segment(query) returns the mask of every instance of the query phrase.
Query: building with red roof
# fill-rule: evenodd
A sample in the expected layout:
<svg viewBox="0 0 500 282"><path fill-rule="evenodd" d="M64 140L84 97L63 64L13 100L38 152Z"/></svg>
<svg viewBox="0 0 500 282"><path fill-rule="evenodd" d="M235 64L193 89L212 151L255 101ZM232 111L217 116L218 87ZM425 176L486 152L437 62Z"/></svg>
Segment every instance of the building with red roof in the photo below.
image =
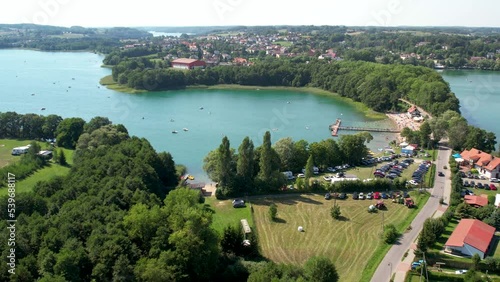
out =
<svg viewBox="0 0 500 282"><path fill-rule="evenodd" d="M462 219L457 226L445 244L445 252L467 256L474 256L472 255L477 254L483 259L488 252L490 244L494 236L495 228L477 219Z"/></svg>
<svg viewBox="0 0 500 282"><path fill-rule="evenodd" d="M176 59L171 62L173 68L181 69L185 69L204 68L206 65L207 64L203 61L198 60L194 59L182 58L178 58L180 59Z"/></svg>
<svg viewBox="0 0 500 282"><path fill-rule="evenodd" d="M478 170L480 174L485 176L489 178L500 178L500 158L492 156L492 155L474 148L470 150L464 150L460 155L469 166Z"/></svg>
<svg viewBox="0 0 500 282"><path fill-rule="evenodd" d="M465 202L470 205L477 208L482 207L488 205L488 199L485 197L474 195L465 195L464 198Z"/></svg>

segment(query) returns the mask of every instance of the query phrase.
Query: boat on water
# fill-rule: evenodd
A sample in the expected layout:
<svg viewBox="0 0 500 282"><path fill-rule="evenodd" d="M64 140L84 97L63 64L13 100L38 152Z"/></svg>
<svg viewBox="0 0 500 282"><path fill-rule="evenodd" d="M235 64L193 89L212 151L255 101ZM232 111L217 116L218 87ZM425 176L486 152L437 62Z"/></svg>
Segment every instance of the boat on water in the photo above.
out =
<svg viewBox="0 0 500 282"><path fill-rule="evenodd" d="M177 134L179 132L177 130L173 130L172 132L173 134Z"/></svg>
<svg viewBox="0 0 500 282"><path fill-rule="evenodd" d="M201 110L202 110L205 108L203 107L198 108Z"/></svg>
<svg viewBox="0 0 500 282"><path fill-rule="evenodd" d="M42 111L47 109L44 107L40 109L42 110Z"/></svg>
<svg viewBox="0 0 500 282"><path fill-rule="evenodd" d="M188 131L190 129L186 128L183 128L183 131Z"/></svg>

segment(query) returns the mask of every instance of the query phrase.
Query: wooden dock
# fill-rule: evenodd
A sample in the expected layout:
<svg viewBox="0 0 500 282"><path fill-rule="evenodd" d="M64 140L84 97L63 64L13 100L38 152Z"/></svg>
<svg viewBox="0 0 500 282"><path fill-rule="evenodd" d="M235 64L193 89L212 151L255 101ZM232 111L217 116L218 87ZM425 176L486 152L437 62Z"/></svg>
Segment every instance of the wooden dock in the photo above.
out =
<svg viewBox="0 0 500 282"><path fill-rule="evenodd" d="M329 127L331 131L331 135L335 137L338 136L338 131L340 128L341 123L341 119L337 119L336 122Z"/></svg>
<svg viewBox="0 0 500 282"><path fill-rule="evenodd" d="M379 132L381 132L400 133L400 130L396 129L382 128L373 128L363 127L345 126L341 126L341 119L337 119L335 123L329 126L329 128L331 131L331 135L335 137L338 136L338 131L341 130L358 131Z"/></svg>
<svg viewBox="0 0 500 282"><path fill-rule="evenodd" d="M395 129L381 128L369 128L359 127L343 126L339 126L338 129L354 131L359 131L378 132L387 132L396 133L400 133L400 130Z"/></svg>

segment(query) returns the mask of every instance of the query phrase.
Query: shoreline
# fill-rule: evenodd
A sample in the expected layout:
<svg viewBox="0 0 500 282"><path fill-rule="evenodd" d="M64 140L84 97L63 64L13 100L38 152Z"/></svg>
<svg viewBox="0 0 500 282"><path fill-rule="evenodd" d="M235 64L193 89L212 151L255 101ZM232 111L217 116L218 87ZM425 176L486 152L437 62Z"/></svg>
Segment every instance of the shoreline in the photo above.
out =
<svg viewBox="0 0 500 282"><path fill-rule="evenodd" d="M257 89L270 90L303 92L308 94L325 96L342 101L353 106L355 110L361 112L367 118L376 121L388 119L384 113L374 111L362 103L354 101L350 98L342 97L339 94L321 89L312 87L302 87L272 86L252 86L233 84L219 84L210 86L206 85L197 85L187 86L184 88L177 89L157 90L159 91L182 90L198 89L219 90L255 90ZM133 94L153 92L158 92L156 91L138 90L119 84L113 80L112 76L108 75L100 79L99 83L109 89L129 94Z"/></svg>

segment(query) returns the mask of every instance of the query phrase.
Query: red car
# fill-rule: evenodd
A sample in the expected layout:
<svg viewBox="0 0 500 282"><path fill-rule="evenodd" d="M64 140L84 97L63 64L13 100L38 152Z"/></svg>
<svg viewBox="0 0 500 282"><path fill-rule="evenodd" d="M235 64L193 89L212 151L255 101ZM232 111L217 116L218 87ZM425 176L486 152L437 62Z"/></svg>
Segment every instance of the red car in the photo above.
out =
<svg viewBox="0 0 500 282"><path fill-rule="evenodd" d="M490 184L490 186L489 184L490 190L497 190L497 188L494 184Z"/></svg>

